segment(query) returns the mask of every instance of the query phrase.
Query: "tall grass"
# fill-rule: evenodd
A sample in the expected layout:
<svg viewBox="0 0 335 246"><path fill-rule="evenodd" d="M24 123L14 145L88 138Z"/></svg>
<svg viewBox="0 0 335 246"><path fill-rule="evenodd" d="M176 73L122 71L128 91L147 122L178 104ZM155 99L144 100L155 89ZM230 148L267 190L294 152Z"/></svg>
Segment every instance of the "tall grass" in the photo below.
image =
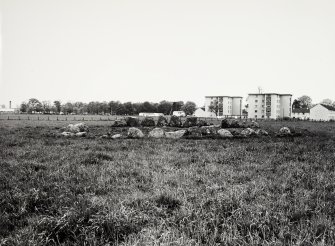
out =
<svg viewBox="0 0 335 246"><path fill-rule="evenodd" d="M334 124L300 122L290 123L290 127L303 133L301 137L289 138L279 138L271 137L223 140L215 139L192 140L188 139L175 140L163 139L130 139L108 140L95 137L109 131L123 132L125 129L113 129L108 125L91 125L88 138L65 139L56 137L55 133L62 127L61 123L49 125L35 125L31 123L11 125L2 121L0 131L0 244L7 245L288 245L335 245L335 187ZM283 123L267 124L262 125L268 132L276 132Z"/></svg>

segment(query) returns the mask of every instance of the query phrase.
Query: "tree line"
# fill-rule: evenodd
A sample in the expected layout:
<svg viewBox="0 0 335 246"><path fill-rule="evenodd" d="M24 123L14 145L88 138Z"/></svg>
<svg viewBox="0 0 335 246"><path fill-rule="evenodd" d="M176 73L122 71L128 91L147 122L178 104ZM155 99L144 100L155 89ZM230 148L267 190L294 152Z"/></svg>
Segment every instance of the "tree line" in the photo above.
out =
<svg viewBox="0 0 335 246"><path fill-rule="evenodd" d="M170 114L174 111L184 111L188 115L192 115L197 107L195 103L191 101L183 102L184 101L172 102L164 100L158 103L153 103L148 101L136 103L128 102L122 103L119 101L108 101L110 102L102 101L104 102L93 101L88 103L78 102L70 102L62 103L61 101L57 100L53 102L47 101L40 101L36 98L32 98L27 101L21 103L20 108L20 112L25 113L33 113L56 114L99 114L122 115L136 115L140 113L162 113L166 115Z"/></svg>
<svg viewBox="0 0 335 246"><path fill-rule="evenodd" d="M309 109L316 105L317 104L313 104L312 101L311 97L307 96L308 95L304 95L294 100L292 104L292 109ZM330 99L324 99L319 103L323 104L328 105L335 107L335 101L333 101Z"/></svg>

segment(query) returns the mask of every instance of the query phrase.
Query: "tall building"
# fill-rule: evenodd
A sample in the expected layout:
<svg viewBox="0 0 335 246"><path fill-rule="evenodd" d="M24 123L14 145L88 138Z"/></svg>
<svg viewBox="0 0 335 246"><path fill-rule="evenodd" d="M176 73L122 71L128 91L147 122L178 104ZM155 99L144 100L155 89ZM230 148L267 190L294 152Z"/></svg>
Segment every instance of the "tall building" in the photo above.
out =
<svg viewBox="0 0 335 246"><path fill-rule="evenodd" d="M290 94L265 93L254 94L248 94L247 102L248 104L248 118L258 118L275 119L287 117L291 117L291 103L292 95Z"/></svg>
<svg viewBox="0 0 335 246"><path fill-rule="evenodd" d="M232 96L206 96L205 99L205 112L212 112L216 114L216 116L241 116L242 112L242 97L236 96L230 97Z"/></svg>

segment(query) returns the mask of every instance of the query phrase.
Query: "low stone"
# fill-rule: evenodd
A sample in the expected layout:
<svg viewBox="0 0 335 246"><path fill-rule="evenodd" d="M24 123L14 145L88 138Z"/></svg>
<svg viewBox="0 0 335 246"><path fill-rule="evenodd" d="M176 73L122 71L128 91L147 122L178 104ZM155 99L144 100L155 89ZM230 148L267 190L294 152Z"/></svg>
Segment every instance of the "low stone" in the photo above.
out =
<svg viewBox="0 0 335 246"><path fill-rule="evenodd" d="M262 129L258 129L255 131L256 135L263 136L261 135L265 136L268 136L268 132Z"/></svg>
<svg viewBox="0 0 335 246"><path fill-rule="evenodd" d="M179 131L169 132L165 132L165 134L166 138L177 139L178 139L184 136L186 132L186 130L177 130Z"/></svg>
<svg viewBox="0 0 335 246"><path fill-rule="evenodd" d="M71 137L75 136L75 134L71 132L62 132L61 135L65 137Z"/></svg>
<svg viewBox="0 0 335 246"><path fill-rule="evenodd" d="M140 129L133 127L129 128L128 131L127 136L130 138L143 138L144 136L143 132Z"/></svg>
<svg viewBox="0 0 335 246"><path fill-rule="evenodd" d="M254 121L253 120L250 124L250 127L255 128L259 128L260 127L258 122Z"/></svg>
<svg viewBox="0 0 335 246"><path fill-rule="evenodd" d="M218 135L223 138L232 138L233 136L229 130L223 129L221 129L217 131Z"/></svg>
<svg viewBox="0 0 335 246"><path fill-rule="evenodd" d="M254 134L256 134L254 130L250 128L245 128L247 129L242 130L240 134L243 136L250 136Z"/></svg>
<svg viewBox="0 0 335 246"><path fill-rule="evenodd" d="M217 126L212 125L210 126L202 126L200 129L203 135L217 135L217 134L219 127Z"/></svg>
<svg viewBox="0 0 335 246"><path fill-rule="evenodd" d="M87 132L79 132L75 134L77 137L85 137L87 134Z"/></svg>
<svg viewBox="0 0 335 246"><path fill-rule="evenodd" d="M106 139L110 137L109 136L105 134L106 135L102 135L100 138Z"/></svg>
<svg viewBox="0 0 335 246"><path fill-rule="evenodd" d="M110 137L113 139L118 139L122 138L122 135L120 134L116 134Z"/></svg>
<svg viewBox="0 0 335 246"><path fill-rule="evenodd" d="M69 132L75 133L82 132L87 132L88 130L88 126L86 124L82 123L79 123L75 124L70 124L66 127L66 131Z"/></svg>
<svg viewBox="0 0 335 246"><path fill-rule="evenodd" d="M287 127L283 127L279 130L279 134L282 135L291 135L291 130Z"/></svg>
<svg viewBox="0 0 335 246"><path fill-rule="evenodd" d="M165 131L163 129L159 128L157 128L153 129L153 130L149 132L148 137L153 138L163 138L165 135Z"/></svg>
<svg viewBox="0 0 335 246"><path fill-rule="evenodd" d="M187 129L186 136L190 138L198 138L202 137L202 132L200 128L196 126L192 127L190 127Z"/></svg>

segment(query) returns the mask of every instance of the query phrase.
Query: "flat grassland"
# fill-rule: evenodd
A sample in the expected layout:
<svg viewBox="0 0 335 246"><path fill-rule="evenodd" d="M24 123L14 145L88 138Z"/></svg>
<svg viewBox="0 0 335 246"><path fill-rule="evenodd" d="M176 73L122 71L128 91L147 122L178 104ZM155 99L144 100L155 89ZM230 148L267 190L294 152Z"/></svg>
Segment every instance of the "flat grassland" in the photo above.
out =
<svg viewBox="0 0 335 246"><path fill-rule="evenodd" d="M271 133L276 132L283 125L303 132L301 137L261 137L230 139L125 139L111 140L98 137L108 132L127 132L125 128L110 128L110 122L87 122L90 128L87 138L60 138L53 135L70 122L48 121L13 121L0 120L0 244L7 245L335 245L335 124L310 122L261 122L261 127Z"/></svg>

